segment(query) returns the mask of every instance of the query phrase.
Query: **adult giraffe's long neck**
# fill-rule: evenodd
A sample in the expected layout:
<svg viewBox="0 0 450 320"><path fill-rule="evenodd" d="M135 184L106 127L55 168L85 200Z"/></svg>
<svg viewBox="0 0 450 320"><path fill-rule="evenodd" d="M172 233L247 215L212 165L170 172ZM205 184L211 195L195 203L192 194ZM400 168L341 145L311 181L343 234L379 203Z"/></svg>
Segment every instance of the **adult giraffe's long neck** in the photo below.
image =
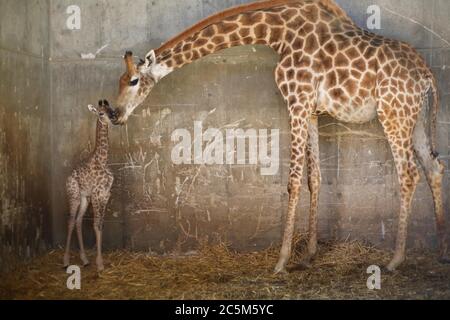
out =
<svg viewBox="0 0 450 320"><path fill-rule="evenodd" d="M99 164L99 165L106 166L108 161L109 147L109 136L108 132L109 128L109 124L105 121L103 122L99 119L97 120L96 137L96 144L95 149L93 155L93 160Z"/></svg>
<svg viewBox="0 0 450 320"><path fill-rule="evenodd" d="M351 23L351 20L340 7L335 4L333 0L272 0L259 2L230 9L206 19L192 27L154 51L156 60L155 77L157 81L171 72L208 55L231 47L247 45L265 45L274 49L277 53L282 54L291 49L287 44L299 37L298 32L308 21L310 26L319 20L319 8L325 8L329 19L343 19ZM299 42L297 46L303 45Z"/></svg>
<svg viewBox="0 0 450 320"><path fill-rule="evenodd" d="M231 47L256 44L269 46L279 53L283 50L282 41L284 35L283 20L276 14L267 10L242 13L222 21L211 24L202 30L185 39L178 42L171 48L155 51L156 55L157 63L166 67L171 71L189 64L206 56Z"/></svg>

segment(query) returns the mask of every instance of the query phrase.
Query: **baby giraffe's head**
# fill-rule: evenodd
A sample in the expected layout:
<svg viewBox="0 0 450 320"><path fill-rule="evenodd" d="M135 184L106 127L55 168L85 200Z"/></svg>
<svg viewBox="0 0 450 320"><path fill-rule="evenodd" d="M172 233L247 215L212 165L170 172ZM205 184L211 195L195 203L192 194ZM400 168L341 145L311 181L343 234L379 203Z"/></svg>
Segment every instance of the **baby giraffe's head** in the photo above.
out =
<svg viewBox="0 0 450 320"><path fill-rule="evenodd" d="M115 112L111 106L110 108L109 102L106 100L100 100L98 103L98 107L93 107L95 106L89 104L88 109L98 117L99 121L103 123L104 124L108 124L112 121L110 120L115 118Z"/></svg>

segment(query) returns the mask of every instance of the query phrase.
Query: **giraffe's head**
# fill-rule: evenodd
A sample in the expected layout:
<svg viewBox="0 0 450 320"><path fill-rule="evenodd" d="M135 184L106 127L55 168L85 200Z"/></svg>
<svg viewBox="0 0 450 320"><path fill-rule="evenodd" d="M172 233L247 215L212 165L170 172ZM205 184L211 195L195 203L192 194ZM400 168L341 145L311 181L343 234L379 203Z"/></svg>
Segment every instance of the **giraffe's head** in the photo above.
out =
<svg viewBox="0 0 450 320"><path fill-rule="evenodd" d="M110 120L115 118L115 113L114 109L110 106L108 101L106 100L99 100L97 108L92 105L88 105L88 109L94 114L96 115L101 122L106 124L112 121L113 120Z"/></svg>
<svg viewBox="0 0 450 320"><path fill-rule="evenodd" d="M136 65L133 60L133 55L131 52L127 52L124 57L126 67L126 71L120 79L119 88L119 95L117 101L117 107L113 118L110 118L114 124L121 125L125 124L132 113L137 107L143 103L159 79L157 72L155 72L156 59L154 51L152 51L146 56L146 60L140 60L139 64Z"/></svg>

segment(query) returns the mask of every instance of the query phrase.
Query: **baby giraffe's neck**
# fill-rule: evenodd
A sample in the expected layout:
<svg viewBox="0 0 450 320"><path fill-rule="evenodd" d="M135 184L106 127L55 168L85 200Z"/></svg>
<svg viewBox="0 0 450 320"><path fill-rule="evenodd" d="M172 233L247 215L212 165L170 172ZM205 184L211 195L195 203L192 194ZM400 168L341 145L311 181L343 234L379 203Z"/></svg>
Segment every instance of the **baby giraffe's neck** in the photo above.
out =
<svg viewBox="0 0 450 320"><path fill-rule="evenodd" d="M109 143L108 128L109 126L107 122L103 122L99 119L97 122L96 135L96 146L93 155L93 160L102 165L106 165L108 160Z"/></svg>

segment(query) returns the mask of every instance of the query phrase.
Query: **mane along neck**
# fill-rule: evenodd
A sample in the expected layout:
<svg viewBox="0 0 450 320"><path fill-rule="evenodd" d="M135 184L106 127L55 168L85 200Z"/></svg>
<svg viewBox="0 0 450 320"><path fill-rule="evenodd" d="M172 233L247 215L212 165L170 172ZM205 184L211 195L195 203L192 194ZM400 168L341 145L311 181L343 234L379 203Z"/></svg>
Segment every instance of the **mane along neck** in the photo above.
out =
<svg viewBox="0 0 450 320"><path fill-rule="evenodd" d="M243 5L220 12L201 21L167 42L155 51L156 63L165 70L160 73L164 76L173 70L195 61L203 57L221 50L236 46L251 45L259 44L269 46L279 53L283 52L283 46L286 28L286 21L278 9L294 6L298 8L307 5L316 4L327 10L329 14L340 20L353 24L353 22L345 12L332 0L269 0ZM294 16L293 20L302 18Z"/></svg>
<svg viewBox="0 0 450 320"><path fill-rule="evenodd" d="M253 3L237 6L231 8L213 15L202 20L165 43L155 51L156 56L160 55L165 51L171 49L179 43L185 40L204 29L212 24L220 22L226 19L239 14L250 11L254 11L271 8L288 4L314 3L312 2L320 3L336 16L348 20L353 21L340 6L333 0L269 0L267 1L260 1Z"/></svg>

